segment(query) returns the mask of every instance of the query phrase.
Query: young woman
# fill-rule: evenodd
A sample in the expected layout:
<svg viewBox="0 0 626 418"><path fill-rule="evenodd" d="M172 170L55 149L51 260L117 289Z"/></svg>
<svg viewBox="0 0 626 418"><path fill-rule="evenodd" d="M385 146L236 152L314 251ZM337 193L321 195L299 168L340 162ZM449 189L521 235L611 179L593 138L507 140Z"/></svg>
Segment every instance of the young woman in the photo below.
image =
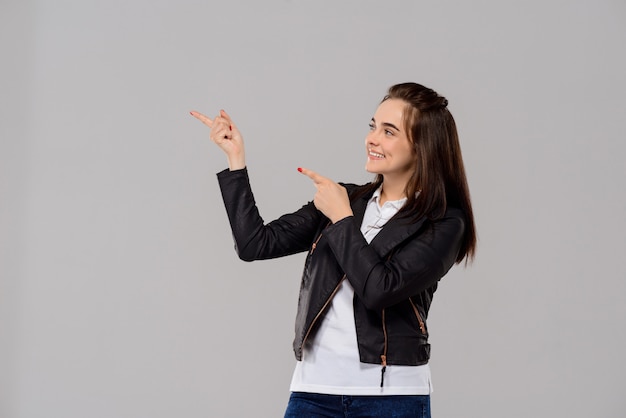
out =
<svg viewBox="0 0 626 418"><path fill-rule="evenodd" d="M426 319L438 282L455 263L472 260L477 242L470 199L454 118L447 108L447 100L432 90L416 83L403 83L391 87L371 119L369 132L365 139L366 170L377 175L373 182L365 185L339 184L308 169L297 169L313 181L317 189L314 199L299 210L266 224L259 215L248 180L242 136L228 114L222 110L213 120L195 111L190 113L211 128L210 137L226 154L230 168L217 174L239 257L244 260L268 259L308 251L303 273L296 322L296 333L293 346L297 362L291 385L291 395L285 417L387 417L430 417L431 378L428 363L430 352Z"/></svg>

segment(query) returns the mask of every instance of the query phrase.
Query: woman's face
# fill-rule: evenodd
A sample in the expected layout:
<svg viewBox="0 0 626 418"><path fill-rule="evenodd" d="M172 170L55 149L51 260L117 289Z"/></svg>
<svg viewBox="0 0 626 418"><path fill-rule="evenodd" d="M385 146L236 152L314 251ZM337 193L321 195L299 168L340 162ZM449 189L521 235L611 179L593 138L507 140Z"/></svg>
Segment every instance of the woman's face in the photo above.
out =
<svg viewBox="0 0 626 418"><path fill-rule="evenodd" d="M381 103L377 109L370 123L370 131L365 141L367 155L366 170L369 172L383 175L385 181L392 180L408 181L414 169L416 157L407 132L405 131L404 110L407 103L399 99L388 99Z"/></svg>

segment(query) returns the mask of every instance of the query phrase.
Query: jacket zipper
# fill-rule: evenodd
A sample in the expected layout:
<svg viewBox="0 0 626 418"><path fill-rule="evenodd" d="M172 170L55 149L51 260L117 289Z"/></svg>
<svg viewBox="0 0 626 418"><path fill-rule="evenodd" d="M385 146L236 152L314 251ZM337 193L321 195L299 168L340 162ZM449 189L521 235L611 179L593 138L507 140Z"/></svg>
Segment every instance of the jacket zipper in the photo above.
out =
<svg viewBox="0 0 626 418"><path fill-rule="evenodd" d="M383 353L381 356L381 378L380 387L382 388L384 384L384 375L386 371L387 361L388 336L387 334L385 316L385 308L382 311L382 326L384 337L384 346ZM413 302L409 296L409 301L413 309L419 324L420 329L423 334L426 334L426 330L424 322L416 306Z"/></svg>
<svg viewBox="0 0 626 418"><path fill-rule="evenodd" d="M384 382L384 375L386 371L387 362L387 358L386 353L387 355L388 340L386 327L385 316L385 310L383 307L382 314L382 326L384 337L384 346L383 353L381 356L381 379L380 386L382 389Z"/></svg>
<svg viewBox="0 0 626 418"><path fill-rule="evenodd" d="M384 337L384 343L383 354L381 354L381 379L380 386L382 389L384 382L384 375L386 371L387 361L388 336L387 334L385 316L385 308L383 308L381 313L382 319L382 326ZM387 257L387 262L390 260L394 252L393 250Z"/></svg>
<svg viewBox="0 0 626 418"><path fill-rule="evenodd" d="M416 306L412 300L409 296L409 301L413 309L417 319L419 323L420 331L421 329L422 334L426 334L426 330L424 322Z"/></svg>
<svg viewBox="0 0 626 418"><path fill-rule="evenodd" d="M318 313L317 313L306 332L299 350L303 351L302 350L307 339L314 325L323 311L325 310L327 306L334 296L338 290L341 284L346 277L345 273L337 285ZM321 232L316 240L312 243L311 248L309 255L312 255L317 246L317 244L321 238L323 234ZM332 223L330 220L322 230L328 227Z"/></svg>
<svg viewBox="0 0 626 418"><path fill-rule="evenodd" d="M326 308L334 296L337 292L340 286L347 276L344 274L343 276L331 294L322 307L318 312L314 318L306 332L300 347L300 350L302 350L309 335L314 325L322 313Z"/></svg>

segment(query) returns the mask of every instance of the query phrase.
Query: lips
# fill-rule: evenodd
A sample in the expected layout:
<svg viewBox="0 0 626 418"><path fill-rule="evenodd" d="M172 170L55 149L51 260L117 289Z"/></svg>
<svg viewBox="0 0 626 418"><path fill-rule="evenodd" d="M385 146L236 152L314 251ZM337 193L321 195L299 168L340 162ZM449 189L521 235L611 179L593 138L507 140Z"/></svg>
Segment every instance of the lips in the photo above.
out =
<svg viewBox="0 0 626 418"><path fill-rule="evenodd" d="M375 152L370 149L369 151L368 149L368 154L369 156L377 159L381 159L385 158L384 154L379 153Z"/></svg>

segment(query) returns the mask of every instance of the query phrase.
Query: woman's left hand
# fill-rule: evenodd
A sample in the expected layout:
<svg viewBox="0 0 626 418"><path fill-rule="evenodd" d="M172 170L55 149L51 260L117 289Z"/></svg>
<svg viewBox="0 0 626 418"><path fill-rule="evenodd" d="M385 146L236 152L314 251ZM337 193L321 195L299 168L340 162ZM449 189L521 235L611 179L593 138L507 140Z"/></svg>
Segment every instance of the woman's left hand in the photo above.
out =
<svg viewBox="0 0 626 418"><path fill-rule="evenodd" d="M313 201L317 209L321 211L331 222L335 223L344 218L353 215L346 188L328 178L322 176L311 170L302 168L298 168L299 171L310 178L314 183L317 190Z"/></svg>

